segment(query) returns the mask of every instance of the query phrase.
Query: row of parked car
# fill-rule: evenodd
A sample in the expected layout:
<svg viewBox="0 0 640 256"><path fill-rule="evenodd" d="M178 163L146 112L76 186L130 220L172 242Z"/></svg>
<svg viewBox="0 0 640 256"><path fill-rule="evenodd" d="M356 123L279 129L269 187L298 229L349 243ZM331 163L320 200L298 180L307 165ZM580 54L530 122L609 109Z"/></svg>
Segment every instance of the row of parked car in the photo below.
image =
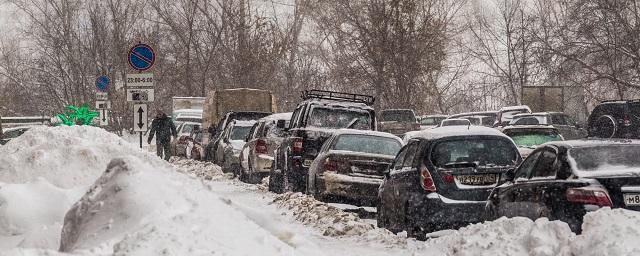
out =
<svg viewBox="0 0 640 256"><path fill-rule="evenodd" d="M600 111L600 109L615 109L612 104L626 104L625 109L637 109L640 101L604 102L595 109L589 119L586 130L572 122L563 112L534 113L522 106L505 108L494 112L478 112L447 116L423 116L412 128L388 120L398 116L412 123L405 110L382 111L381 122L395 134L375 130L380 127L373 106L374 98L363 95L313 90L302 93L303 100L292 113L233 112L226 115L222 132L204 149L206 158L219 164L245 182L256 183L268 176L269 190L278 193L289 191L306 193L324 201L377 206L377 225L395 232L406 230L411 236L422 237L429 232L507 216L545 217L567 222L574 231L579 232L584 213L604 207L619 207L640 211L640 143L627 138L637 138L638 114ZM581 139L588 136L602 139Z"/></svg>

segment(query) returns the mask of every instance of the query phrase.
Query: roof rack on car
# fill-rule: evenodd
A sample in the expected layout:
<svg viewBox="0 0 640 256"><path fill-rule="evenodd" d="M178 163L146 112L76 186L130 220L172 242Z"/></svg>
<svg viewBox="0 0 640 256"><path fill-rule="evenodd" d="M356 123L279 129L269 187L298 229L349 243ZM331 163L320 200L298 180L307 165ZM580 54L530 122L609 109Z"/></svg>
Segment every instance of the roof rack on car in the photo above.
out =
<svg viewBox="0 0 640 256"><path fill-rule="evenodd" d="M634 103L636 102L640 102L640 99L631 99L629 100L605 100L601 101L601 103L605 103L622 102L630 102Z"/></svg>
<svg viewBox="0 0 640 256"><path fill-rule="evenodd" d="M322 90L306 90L302 92L302 100L313 99L324 99L340 101L345 101L352 102L363 103L367 105L373 105L375 101L375 97L367 95L338 92Z"/></svg>

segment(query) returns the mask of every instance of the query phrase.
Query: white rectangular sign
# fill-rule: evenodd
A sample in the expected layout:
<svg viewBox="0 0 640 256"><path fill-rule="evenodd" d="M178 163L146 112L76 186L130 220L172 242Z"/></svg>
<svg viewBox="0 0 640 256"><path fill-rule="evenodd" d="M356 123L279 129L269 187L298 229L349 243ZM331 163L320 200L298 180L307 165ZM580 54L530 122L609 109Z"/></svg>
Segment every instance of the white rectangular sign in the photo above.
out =
<svg viewBox="0 0 640 256"><path fill-rule="evenodd" d="M154 89L127 89L127 101L132 102L153 102L154 100Z"/></svg>
<svg viewBox="0 0 640 256"><path fill-rule="evenodd" d="M109 101L96 101L96 109L111 109L111 102Z"/></svg>
<svg viewBox="0 0 640 256"><path fill-rule="evenodd" d="M96 95L96 101L104 101L108 100L108 94L105 92L97 92Z"/></svg>
<svg viewBox="0 0 640 256"><path fill-rule="evenodd" d="M134 74L127 74L126 77L126 83L128 87L153 87L154 85L154 78L153 73L136 73Z"/></svg>
<svg viewBox="0 0 640 256"><path fill-rule="evenodd" d="M134 131L137 132L144 132L148 130L148 111L147 104L134 104Z"/></svg>
<svg viewBox="0 0 640 256"><path fill-rule="evenodd" d="M108 124L109 119L108 114L109 113L108 110L104 109L100 109L99 112L99 120L100 126L107 126Z"/></svg>

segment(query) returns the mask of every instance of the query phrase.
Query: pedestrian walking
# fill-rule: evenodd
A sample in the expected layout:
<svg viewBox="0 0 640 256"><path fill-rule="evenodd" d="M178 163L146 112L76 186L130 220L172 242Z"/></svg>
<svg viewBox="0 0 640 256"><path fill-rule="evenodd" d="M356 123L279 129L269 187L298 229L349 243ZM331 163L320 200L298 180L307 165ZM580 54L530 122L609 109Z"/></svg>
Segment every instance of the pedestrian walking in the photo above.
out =
<svg viewBox="0 0 640 256"><path fill-rule="evenodd" d="M157 155L162 158L164 155L164 159L168 161L170 159L171 155L170 149L171 137L177 137L177 133L175 125L171 119L162 111L158 111L156 116L154 120L152 121L150 134L148 138L148 143L150 144L155 134L156 136L156 141Z"/></svg>

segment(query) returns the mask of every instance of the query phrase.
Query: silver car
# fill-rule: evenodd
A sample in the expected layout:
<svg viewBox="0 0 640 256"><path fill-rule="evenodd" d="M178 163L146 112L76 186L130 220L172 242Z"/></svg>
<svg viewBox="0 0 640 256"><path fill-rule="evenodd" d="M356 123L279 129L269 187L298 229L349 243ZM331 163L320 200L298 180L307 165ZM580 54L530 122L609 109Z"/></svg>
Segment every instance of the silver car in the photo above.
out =
<svg viewBox="0 0 640 256"><path fill-rule="evenodd" d="M263 178L269 175L274 157L275 151L283 141L284 135L283 129L278 127L278 123L281 123L280 127L287 127L291 117L292 113L279 113L260 119L252 128L246 140L247 141L240 153L240 160L241 167L239 175L240 180L249 183L258 183Z"/></svg>
<svg viewBox="0 0 640 256"><path fill-rule="evenodd" d="M230 172L236 174L239 172L240 166L240 152L243 148L250 131L256 121L247 121L233 120L226 128L221 136L220 143L217 144L216 155L216 159L218 159L218 163L222 168L224 173Z"/></svg>

